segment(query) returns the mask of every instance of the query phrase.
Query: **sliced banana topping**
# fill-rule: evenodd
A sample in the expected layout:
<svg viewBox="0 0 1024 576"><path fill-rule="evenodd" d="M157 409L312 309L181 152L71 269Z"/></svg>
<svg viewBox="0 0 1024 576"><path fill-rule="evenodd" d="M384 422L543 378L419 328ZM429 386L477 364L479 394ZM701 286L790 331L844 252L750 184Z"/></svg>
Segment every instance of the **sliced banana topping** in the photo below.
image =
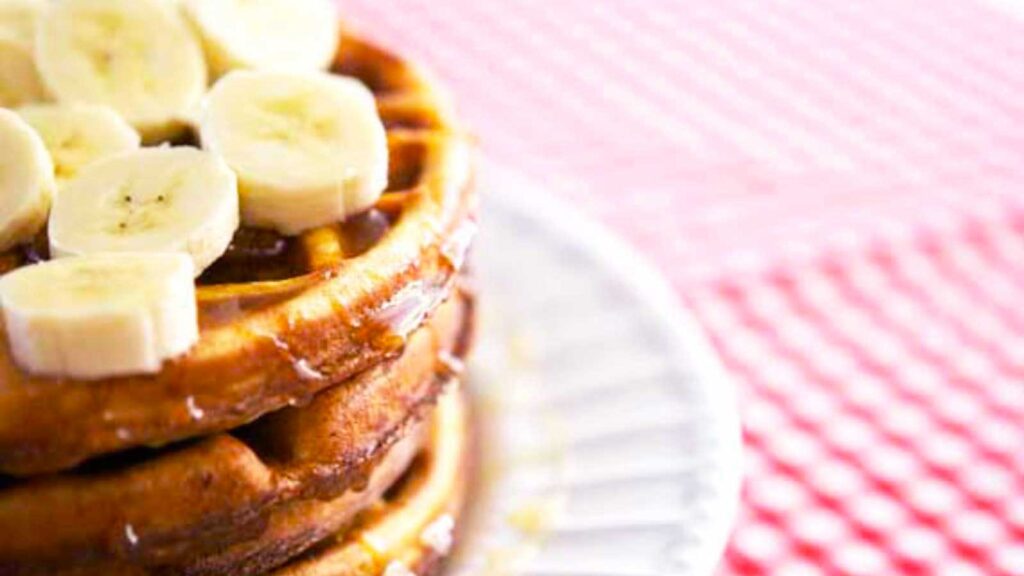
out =
<svg viewBox="0 0 1024 576"><path fill-rule="evenodd" d="M46 5L46 0L0 0L0 107L13 107L44 99L46 94L35 65L33 53L35 25L40 14Z"/></svg>
<svg viewBox="0 0 1024 576"><path fill-rule="evenodd" d="M116 110L141 133L144 141L151 142L174 137L184 130L190 115L206 87L206 69L199 43L172 6L161 0L61 0L50 5L44 12L37 31L35 51L38 69L46 87L59 102L107 104Z"/></svg>
<svg viewBox="0 0 1024 576"><path fill-rule="evenodd" d="M388 152L386 133L370 91L356 80L318 72L303 73L236 71L219 80L205 100L198 117L203 147L222 156L239 176L242 219L248 225L273 228L285 234L296 234L308 229L344 219L372 207L387 186Z"/></svg>
<svg viewBox="0 0 1024 576"><path fill-rule="evenodd" d="M0 302L14 360L26 371L40 376L64 376L87 379L160 371L163 361L184 354L199 338L192 260L183 254L105 254L56 260L15 270L0 278Z"/></svg>
<svg viewBox="0 0 1024 576"><path fill-rule="evenodd" d="M213 75L218 76L237 68L308 71L325 69L332 60L338 44L340 31L336 11L331 0L182 0L185 13L202 38L209 66Z"/></svg>
<svg viewBox="0 0 1024 576"><path fill-rule="evenodd" d="M54 171L51 159L42 140L32 127L14 112L0 108L0 250L6 250L17 244L30 241L45 223L55 188Z"/></svg>
<svg viewBox="0 0 1024 576"><path fill-rule="evenodd" d="M125 153L90 164L62 189L55 199L49 222L50 253L56 257L108 252L180 252L191 256L197 275L224 253L238 226L238 197L236 177L222 160L210 153L189 147L143 149Z"/></svg>
<svg viewBox="0 0 1024 576"><path fill-rule="evenodd" d="M140 147L140 136L131 126L112 110L103 106L83 104L37 104L21 108L17 111L41 136L53 160L57 183L61 186L76 176L84 166L103 158Z"/></svg>
<svg viewBox="0 0 1024 576"><path fill-rule="evenodd" d="M46 6L48 0L0 0L0 37L9 38L31 49L39 15Z"/></svg>

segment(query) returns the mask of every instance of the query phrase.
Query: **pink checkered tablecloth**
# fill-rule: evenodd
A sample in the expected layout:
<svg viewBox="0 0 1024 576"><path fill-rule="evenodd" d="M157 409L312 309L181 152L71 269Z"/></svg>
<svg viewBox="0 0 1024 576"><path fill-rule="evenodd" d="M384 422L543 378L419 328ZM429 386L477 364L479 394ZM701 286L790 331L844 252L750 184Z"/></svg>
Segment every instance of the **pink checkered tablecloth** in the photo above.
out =
<svg viewBox="0 0 1024 576"><path fill-rule="evenodd" d="M362 31L425 62L448 84L491 161L533 175L624 235L660 265L707 328L740 386L748 452L744 509L721 568L721 574L861 574L1024 575L1024 19L980 0L527 0L500 2L465 0L343 0L346 17Z"/></svg>

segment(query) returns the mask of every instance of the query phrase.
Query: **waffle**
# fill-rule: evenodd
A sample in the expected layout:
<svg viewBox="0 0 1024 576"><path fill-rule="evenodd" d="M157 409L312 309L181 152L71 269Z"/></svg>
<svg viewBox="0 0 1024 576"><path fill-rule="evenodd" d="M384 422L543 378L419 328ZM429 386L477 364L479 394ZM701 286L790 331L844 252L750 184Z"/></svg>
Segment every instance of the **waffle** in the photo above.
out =
<svg viewBox="0 0 1024 576"><path fill-rule="evenodd" d="M466 495L472 445L465 394L454 388L442 398L438 406L430 441L401 482L385 499L361 514L351 529L335 535L279 569L268 573L274 576L367 576L403 574L403 570L421 576L436 574L449 554L451 542L444 539L444 528L452 526L462 510Z"/></svg>
<svg viewBox="0 0 1024 576"><path fill-rule="evenodd" d="M457 533L451 529L459 518L465 502L472 444L466 396L455 381L440 399L427 428L422 425L416 432L426 432L424 445L402 477L376 502L360 512L348 526L330 535L281 566L264 572L268 576L401 576L409 573L421 576L437 574L442 567ZM142 569L122 564L98 569L94 566L44 572L61 576L139 576L149 573ZM249 574L236 566L219 574Z"/></svg>
<svg viewBox="0 0 1024 576"><path fill-rule="evenodd" d="M198 279L201 340L187 356L167 363L157 375L85 382L30 377L14 365L4 333L0 339L0 473L18 477L65 470L102 455L140 447L152 447L232 429L287 406L306 402L314 395L395 355L403 348L406 338L449 295L473 231L474 198L470 186L470 147L425 76L402 61L346 33L341 43L333 70L360 78L375 94L388 131L390 150L390 186L374 210L341 224L316 229L292 239L264 231L240 229L227 253ZM0 254L0 273L46 257L44 237L32 246Z"/></svg>
<svg viewBox="0 0 1024 576"><path fill-rule="evenodd" d="M431 320L411 336L402 354L316 396L309 405L284 409L264 417L249 426L170 449L127 457L36 480L17 482L0 492L0 573L61 573L64 568L75 568L74 574L149 573L196 574L256 574L279 564L342 527L355 513L374 502L408 465L420 445L416 428L443 388L467 343L473 310L462 297L443 304Z"/></svg>

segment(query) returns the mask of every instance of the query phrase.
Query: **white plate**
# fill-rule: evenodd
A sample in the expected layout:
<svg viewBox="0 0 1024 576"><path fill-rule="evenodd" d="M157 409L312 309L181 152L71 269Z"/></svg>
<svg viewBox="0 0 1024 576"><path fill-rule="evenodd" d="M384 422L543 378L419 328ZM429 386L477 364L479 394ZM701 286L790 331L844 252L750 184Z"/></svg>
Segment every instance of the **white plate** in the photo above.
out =
<svg viewBox="0 0 1024 576"><path fill-rule="evenodd" d="M481 238L473 260L481 279L482 323L470 376L482 428L482 481L473 498L472 513L451 574L521 574L543 576L710 575L719 559L736 510L740 481L740 433L733 389L706 340L661 277L632 250L566 204L537 192L538 185L490 166L484 171L484 210Z"/></svg>

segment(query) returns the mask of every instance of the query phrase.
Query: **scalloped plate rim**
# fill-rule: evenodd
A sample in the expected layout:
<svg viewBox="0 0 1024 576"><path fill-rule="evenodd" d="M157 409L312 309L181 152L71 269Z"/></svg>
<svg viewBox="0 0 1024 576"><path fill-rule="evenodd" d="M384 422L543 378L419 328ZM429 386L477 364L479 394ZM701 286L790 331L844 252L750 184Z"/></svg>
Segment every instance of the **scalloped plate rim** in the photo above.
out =
<svg viewBox="0 0 1024 576"><path fill-rule="evenodd" d="M557 196L533 191L544 187L527 178L513 174L492 164L484 163L486 173L502 172L505 178L520 179L520 185L488 189L484 194L485 213L496 210L506 210L536 222L549 232L578 248L593 262L619 278L636 299L662 319L661 326L677 345L672 347L679 352L671 360L696 375L708 397L711 409L705 417L718 423L721 432L718 442L723 448L715 457L722 464L716 472L725 472L726 477L717 501L717 513L711 519L693 520L702 525L703 545L693 563L694 568L688 576L706 576L712 573L723 555L732 526L738 514L742 481L742 435L735 387L702 329L663 276L642 253L591 217Z"/></svg>

